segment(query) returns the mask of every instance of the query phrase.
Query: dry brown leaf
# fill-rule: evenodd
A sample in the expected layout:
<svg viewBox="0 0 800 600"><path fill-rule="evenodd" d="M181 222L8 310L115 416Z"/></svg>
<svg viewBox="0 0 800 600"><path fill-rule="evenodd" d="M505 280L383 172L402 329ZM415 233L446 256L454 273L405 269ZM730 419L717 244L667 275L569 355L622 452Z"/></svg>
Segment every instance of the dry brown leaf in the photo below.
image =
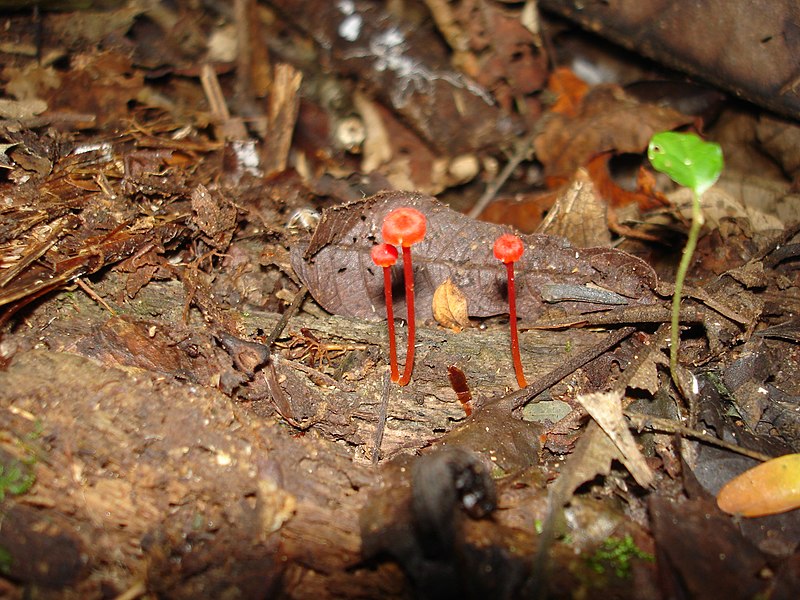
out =
<svg viewBox="0 0 800 600"><path fill-rule="evenodd" d="M643 151L654 133L671 129L691 122L690 118L672 109L649 104L641 104L630 98L618 86L602 85L595 87L584 99L577 117L572 118L557 114L552 114L543 132L534 142L537 157L545 167L545 176L562 181L572 175L578 167L583 166L598 153L614 150L621 152L639 153Z"/></svg>
<svg viewBox="0 0 800 600"><path fill-rule="evenodd" d="M578 169L570 185L559 194L555 203L538 230L541 233L566 237L576 247L608 246L612 240L607 221L607 204L597 195L594 185L585 169Z"/></svg>
<svg viewBox="0 0 800 600"><path fill-rule="evenodd" d="M623 392L613 391L578 395L577 399L613 442L620 452L622 462L637 482L643 487L648 487L652 485L654 476L644 457L639 450L623 416L621 402Z"/></svg>
<svg viewBox="0 0 800 600"><path fill-rule="evenodd" d="M470 325L468 313L468 299L461 289L452 282L451 278L447 278L436 290L433 296L432 307L434 319L442 326L457 332Z"/></svg>
<svg viewBox="0 0 800 600"><path fill-rule="evenodd" d="M662 354L650 352L652 354L641 363L633 374L628 383L628 387L632 389L638 389L646 391L652 395L655 395L659 388L659 382L657 364L668 364Z"/></svg>
<svg viewBox="0 0 800 600"><path fill-rule="evenodd" d="M383 274L372 262L370 251L380 239L381 223L390 211L401 206L411 206L421 211L427 218L426 238L413 247L417 319L421 321L432 317L433 292L449 277L468 296L470 317L483 317L506 313L508 309L506 270L493 254L493 242L505 229L496 225L475 221L425 195L403 192L383 192L367 199L326 209L318 226L308 245L298 244L292 248L292 267L318 303L332 313L380 320L385 314ZM533 320L549 309L573 313L607 309L610 304L651 304L658 301L654 294L657 278L652 268L640 259L615 249L603 248L576 249L561 237L533 234L521 238L528 249L515 266L517 285L517 310L524 319ZM403 294L394 293L394 315L404 319L406 307ZM393 269L393 281L402 281L403 271L398 264ZM597 298L597 288L614 293Z"/></svg>

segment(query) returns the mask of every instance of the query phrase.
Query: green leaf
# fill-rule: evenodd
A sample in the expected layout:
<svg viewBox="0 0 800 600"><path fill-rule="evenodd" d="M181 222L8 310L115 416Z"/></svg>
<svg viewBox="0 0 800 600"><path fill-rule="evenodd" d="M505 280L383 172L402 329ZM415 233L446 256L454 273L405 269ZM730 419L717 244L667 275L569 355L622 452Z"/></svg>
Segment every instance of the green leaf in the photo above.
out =
<svg viewBox="0 0 800 600"><path fill-rule="evenodd" d="M720 175L724 165L722 150L718 144L703 141L698 135L673 132L663 132L653 135L648 147L648 158L655 169L667 175L678 184L689 188L699 197L716 182Z"/></svg>
<svg viewBox="0 0 800 600"><path fill-rule="evenodd" d="M34 473L28 472L21 467L19 463L5 465L0 463L0 502L5 500L6 494L19 495L26 493L32 486L35 482L36 478Z"/></svg>

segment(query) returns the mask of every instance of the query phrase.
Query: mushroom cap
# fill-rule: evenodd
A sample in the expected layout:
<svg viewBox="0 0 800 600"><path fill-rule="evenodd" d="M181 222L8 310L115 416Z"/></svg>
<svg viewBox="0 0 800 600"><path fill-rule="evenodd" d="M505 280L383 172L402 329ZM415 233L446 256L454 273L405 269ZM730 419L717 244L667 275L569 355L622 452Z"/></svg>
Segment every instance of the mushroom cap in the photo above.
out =
<svg viewBox="0 0 800 600"><path fill-rule="evenodd" d="M382 267L390 267L396 263L398 256L398 251L394 246L386 243L381 243L372 247L371 252L371 258L376 265Z"/></svg>
<svg viewBox="0 0 800 600"><path fill-rule="evenodd" d="M523 242L518 236L511 234L504 234L496 239L493 250L495 258L505 263L514 262L520 259L524 250Z"/></svg>
<svg viewBox="0 0 800 600"><path fill-rule="evenodd" d="M398 246L409 247L423 239L426 232L426 217L419 211L410 207L401 207L392 211L385 217L382 227L382 234L386 243Z"/></svg>

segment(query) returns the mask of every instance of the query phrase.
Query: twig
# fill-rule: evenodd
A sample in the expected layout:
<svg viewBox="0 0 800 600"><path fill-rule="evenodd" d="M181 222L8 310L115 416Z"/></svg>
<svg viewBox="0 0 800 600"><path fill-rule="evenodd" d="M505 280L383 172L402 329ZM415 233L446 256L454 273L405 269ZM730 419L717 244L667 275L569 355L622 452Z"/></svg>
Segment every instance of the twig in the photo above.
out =
<svg viewBox="0 0 800 600"><path fill-rule="evenodd" d="M763 462L771 459L772 457L740 446L720 439L696 430L681 425L673 421L642 414L625 411L624 415L630 422L632 427L639 429L647 429L653 431L659 431L669 433L677 433L748 457Z"/></svg>
<svg viewBox="0 0 800 600"><path fill-rule="evenodd" d="M115 316L117 313L105 300L96 293L89 283L82 278L79 277L75 279L75 283L93 300L105 308L110 314Z"/></svg>
<svg viewBox="0 0 800 600"><path fill-rule="evenodd" d="M383 387L376 428L371 460L373 465L377 465L380 457L380 449L384 433L387 414L390 386L390 375L388 371L384 377Z"/></svg>
<svg viewBox="0 0 800 600"><path fill-rule="evenodd" d="M591 347L584 350L532 383L527 387L511 394L505 396L491 398L478 404L475 410L480 410L493 403L500 402L508 405L511 411L521 408L537 396L592 360L601 355L633 333L637 329L633 327L625 327L609 334L605 339Z"/></svg>
<svg viewBox="0 0 800 600"><path fill-rule="evenodd" d="M309 288L304 284L295 295L289 306L283 314L264 344L269 348L272 345L282 333L289 321L295 314L305 298Z"/></svg>
<svg viewBox="0 0 800 600"><path fill-rule="evenodd" d="M537 123L532 132L518 143L514 152L505 166L495 179L487 185L486 189L467 215L476 220L493 200L499 190L505 183L516 168L520 164L525 160L529 153L534 140L539 135L543 128L543 123L544 119L540 119Z"/></svg>
<svg viewBox="0 0 800 600"><path fill-rule="evenodd" d="M147 588L145 582L142 580L136 580L128 589L115 597L115 600L134 600L142 596L147 593Z"/></svg>

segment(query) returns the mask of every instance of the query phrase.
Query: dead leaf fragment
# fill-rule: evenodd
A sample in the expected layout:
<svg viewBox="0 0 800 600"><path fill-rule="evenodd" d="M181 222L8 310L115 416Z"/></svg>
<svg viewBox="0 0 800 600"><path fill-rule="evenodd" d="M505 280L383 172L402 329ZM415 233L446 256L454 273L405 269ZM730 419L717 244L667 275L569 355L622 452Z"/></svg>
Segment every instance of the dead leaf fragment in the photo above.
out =
<svg viewBox="0 0 800 600"><path fill-rule="evenodd" d="M457 332L470 325L468 313L468 300L464 293L454 284L449 277L435 291L433 297L432 308L434 319L442 326Z"/></svg>
<svg viewBox="0 0 800 600"><path fill-rule="evenodd" d="M44 112L47 108L47 104L44 100L38 99L34 99L22 101L18 101L5 98L0 98L0 117L8 119L23 119L35 116Z"/></svg>
<svg viewBox="0 0 800 600"><path fill-rule="evenodd" d="M654 475L638 448L634 439L627 426L622 413L622 393L618 391L583 394L576 398L613 442L621 454L621 460L630 473L642 487L648 487L653 484Z"/></svg>
<svg viewBox="0 0 800 600"><path fill-rule="evenodd" d="M571 176L577 168L586 164L597 154L611 150L635 153L642 152L654 133L674 128L691 122L690 118L672 109L649 104L641 104L630 98L618 86L602 85L596 87L584 97L577 115L573 118L554 113L542 133L534 142L537 158L544 164L546 177L561 181Z"/></svg>
<svg viewBox="0 0 800 600"><path fill-rule="evenodd" d="M607 205L596 192L595 187L586 170L582 168L576 172L570 185L559 194L554 205L540 226L538 232L565 237L578 247L610 246L611 236L607 223Z"/></svg>
<svg viewBox="0 0 800 600"><path fill-rule="evenodd" d="M292 267L318 303L331 313L378 320L385 314L382 270L375 268L370 256L371 247L379 241L382 221L391 210L401 206L412 206L427 217L427 231L425 239L413 247L418 320L432 319L433 293L449 277L468 299L469 317L483 317L506 313L508 309L506 271L492 253L494 240L508 230L497 225L476 221L441 204L432 197L410 192L383 192L367 199L327 208L308 246L294 246L291 251ZM657 279L652 267L642 260L619 250L606 248L576 249L560 236L534 235L522 236L527 249L516 267L518 313L526 320L534 320L545 311L541 290L552 283L565 284L569 290L594 287L614 292L625 305L651 304L658 301L653 292ZM574 296L548 299L548 308L573 314L608 308L608 303ZM395 294L395 316L404 319L405 305L403 297ZM394 282L402 281L402 269L395 268Z"/></svg>

